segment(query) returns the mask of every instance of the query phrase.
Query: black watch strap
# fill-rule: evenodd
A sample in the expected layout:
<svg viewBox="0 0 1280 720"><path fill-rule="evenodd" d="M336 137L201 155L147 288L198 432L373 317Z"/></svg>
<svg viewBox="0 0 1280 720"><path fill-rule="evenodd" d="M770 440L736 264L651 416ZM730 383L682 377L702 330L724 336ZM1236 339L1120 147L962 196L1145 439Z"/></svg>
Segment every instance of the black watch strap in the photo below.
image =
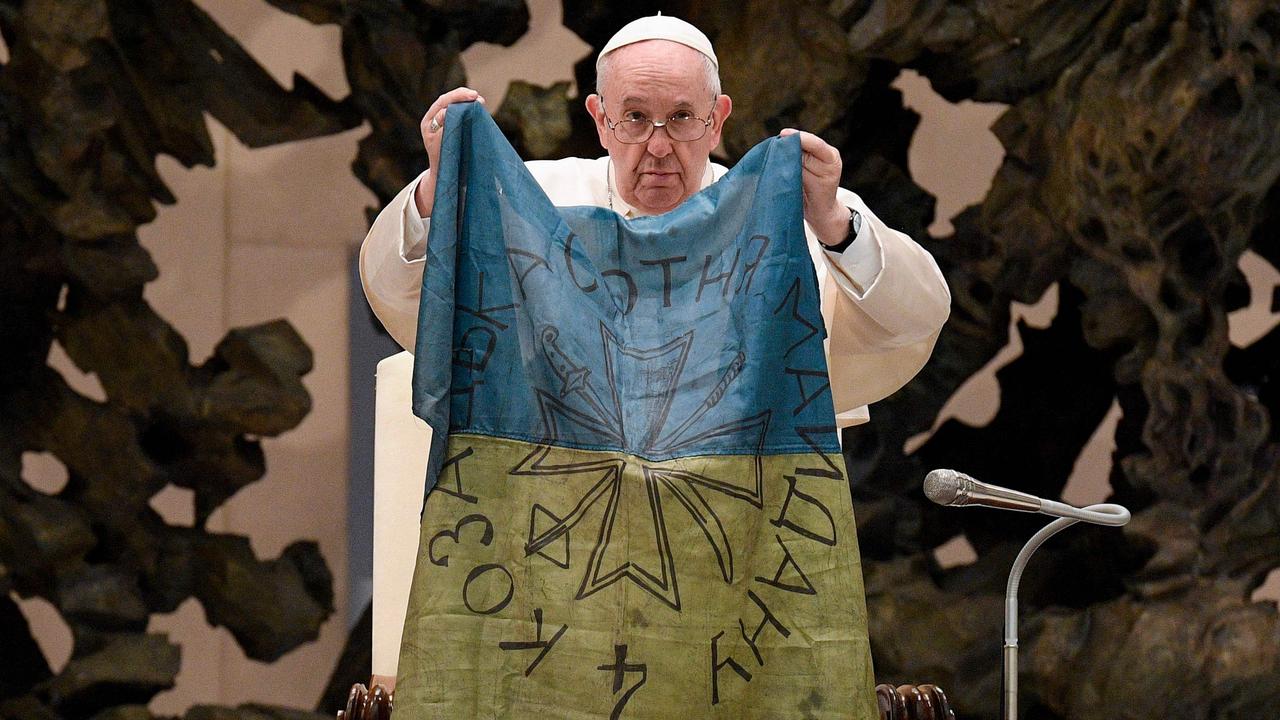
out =
<svg viewBox="0 0 1280 720"><path fill-rule="evenodd" d="M838 244L833 246L826 246L823 248L830 252L841 253L850 247L856 238L860 229L862 222L862 218L859 212L849 207L851 213L847 233L845 239Z"/></svg>

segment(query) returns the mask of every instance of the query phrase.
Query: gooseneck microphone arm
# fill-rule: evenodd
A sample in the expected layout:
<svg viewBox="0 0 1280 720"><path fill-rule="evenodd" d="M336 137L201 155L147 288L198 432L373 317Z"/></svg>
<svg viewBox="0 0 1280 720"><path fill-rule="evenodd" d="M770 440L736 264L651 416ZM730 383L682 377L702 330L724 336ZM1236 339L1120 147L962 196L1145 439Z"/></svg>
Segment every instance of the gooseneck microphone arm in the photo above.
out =
<svg viewBox="0 0 1280 720"><path fill-rule="evenodd" d="M980 482L962 473L952 470L939 469L929 473L924 484L924 492L929 499L944 506L964 506L969 505L1047 514L1058 517L1039 531L1026 543L1015 559L1008 580L1005 602L1004 641L1002 652L1002 720L1018 720L1018 593L1021 577L1031 557L1050 537L1079 522L1118 527L1127 524L1132 516L1124 506L1104 503L1081 508Z"/></svg>

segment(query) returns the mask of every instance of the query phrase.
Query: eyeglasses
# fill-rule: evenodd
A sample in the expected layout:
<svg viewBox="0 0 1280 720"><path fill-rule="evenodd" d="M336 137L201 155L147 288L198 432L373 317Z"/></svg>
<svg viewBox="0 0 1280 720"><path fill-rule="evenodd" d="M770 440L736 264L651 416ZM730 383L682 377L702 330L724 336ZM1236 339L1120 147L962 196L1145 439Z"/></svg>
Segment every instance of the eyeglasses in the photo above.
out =
<svg viewBox="0 0 1280 720"><path fill-rule="evenodd" d="M689 142L702 139L714 118L703 119L686 110L674 112L666 121L655 121L643 116L627 118L614 122L610 120L605 112L606 124L619 142L626 144L640 144L649 140L656 128L664 128L672 141ZM602 111L605 98L601 97Z"/></svg>

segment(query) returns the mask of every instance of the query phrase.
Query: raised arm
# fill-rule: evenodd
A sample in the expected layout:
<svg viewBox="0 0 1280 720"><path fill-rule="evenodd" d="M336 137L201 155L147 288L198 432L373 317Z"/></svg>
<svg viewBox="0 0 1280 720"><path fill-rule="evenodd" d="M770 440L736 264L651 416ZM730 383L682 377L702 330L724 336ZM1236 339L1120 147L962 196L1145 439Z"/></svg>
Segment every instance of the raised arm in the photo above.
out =
<svg viewBox="0 0 1280 720"><path fill-rule="evenodd" d="M476 91L464 86L450 91L439 97L429 108L420 122L420 131L429 162L428 168L435 168L439 163L444 126L449 105L455 103L477 101L483 104L485 99ZM419 180L413 197L420 217L429 218L432 212L436 182L429 170Z"/></svg>
<svg viewBox="0 0 1280 720"><path fill-rule="evenodd" d="M828 365L838 424L843 426L867 420L867 405L887 397L911 379L923 366L950 311L950 292L932 256L906 235L888 227L854 193L838 187L843 163L839 151L811 133L786 128L780 135L799 134L802 148L804 211L809 233L821 249L813 249L823 287L823 314L828 333Z"/></svg>
<svg viewBox="0 0 1280 720"><path fill-rule="evenodd" d="M821 261L826 270L822 288L824 318L828 333L828 363L833 397L840 427L867 420L866 406L883 399L905 385L923 367L950 312L950 294L942 274L932 256L908 236L887 226L854 193L841 189L839 198L860 215L860 226L850 246L842 252L820 251Z"/></svg>
<svg viewBox="0 0 1280 720"><path fill-rule="evenodd" d="M360 274L365 294L374 312L395 340L406 349L413 349L429 221L433 205L436 184L433 174L429 169L403 189L379 214L362 245L360 256ZM438 166L444 126L449 104L484 100L476 91L463 87L451 91L439 97L424 114L419 126L430 169Z"/></svg>
<svg viewBox="0 0 1280 720"><path fill-rule="evenodd" d="M394 691L400 642L418 547L418 518L422 504L426 460L430 429L411 412L412 357L405 353L383 360L378 367L375 452L373 638L372 681ZM413 348L427 237L427 225L434 199L435 180L429 169L402 190L377 217L360 250L361 279L370 305L392 336L405 348ZM471 89L459 88L440 96L421 118L420 129L430 168L438 167L443 128L450 103L484 99Z"/></svg>

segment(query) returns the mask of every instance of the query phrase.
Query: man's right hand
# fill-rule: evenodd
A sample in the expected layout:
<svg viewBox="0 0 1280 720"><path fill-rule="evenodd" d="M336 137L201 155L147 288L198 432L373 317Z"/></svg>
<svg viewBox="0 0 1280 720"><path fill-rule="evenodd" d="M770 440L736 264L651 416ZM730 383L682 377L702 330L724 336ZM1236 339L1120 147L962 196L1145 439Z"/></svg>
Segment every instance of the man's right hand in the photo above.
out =
<svg viewBox="0 0 1280 720"><path fill-rule="evenodd" d="M436 179L435 168L438 166L447 106L457 102L477 101L484 104L484 98L479 95L477 91L464 87L460 87L443 94L430 106L419 124L424 146L428 156L430 171L423 178L415 191L415 201L420 217L430 217L433 208Z"/></svg>

